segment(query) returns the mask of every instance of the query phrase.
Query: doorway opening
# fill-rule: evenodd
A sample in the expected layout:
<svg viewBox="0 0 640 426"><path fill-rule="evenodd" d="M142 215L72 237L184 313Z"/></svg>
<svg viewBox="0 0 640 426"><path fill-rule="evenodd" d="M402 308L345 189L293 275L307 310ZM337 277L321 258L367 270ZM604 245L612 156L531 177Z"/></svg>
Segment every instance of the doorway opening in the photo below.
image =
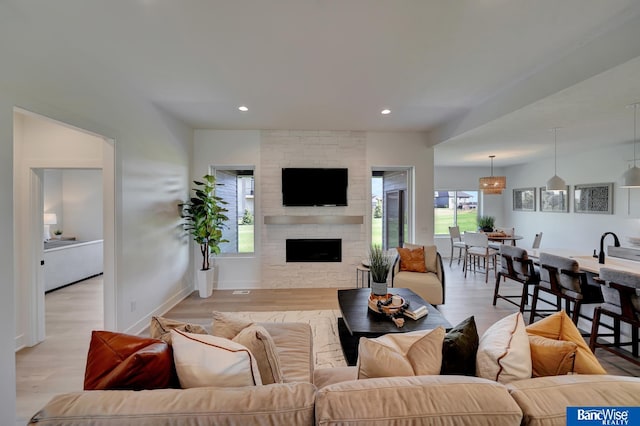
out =
<svg viewBox="0 0 640 426"><path fill-rule="evenodd" d="M60 240L74 237L84 240L101 240L102 282L103 327L116 330L115 247L115 152L114 141L103 136L18 108L14 108L14 193L18 194L15 203L15 224L16 234L14 249L18 266L16 276L16 350L33 346L44 340L46 335L45 294L45 256L44 249L45 213L51 237L55 237L56 230L61 232ZM70 186L84 186L84 195L99 196L100 206L96 209L95 202L88 201L75 208L65 208L62 202L49 202L45 206L46 175L53 170L76 176ZM88 179L87 172L100 174ZM68 199L67 207L76 202ZM101 217L99 221L91 220L97 216Z"/></svg>
<svg viewBox="0 0 640 426"><path fill-rule="evenodd" d="M381 246L385 251L397 247L401 247L405 242L410 240L412 225L412 218L411 211L412 201L410 196L412 183L410 169L406 168L377 168L372 171L371 180L371 219L371 244Z"/></svg>

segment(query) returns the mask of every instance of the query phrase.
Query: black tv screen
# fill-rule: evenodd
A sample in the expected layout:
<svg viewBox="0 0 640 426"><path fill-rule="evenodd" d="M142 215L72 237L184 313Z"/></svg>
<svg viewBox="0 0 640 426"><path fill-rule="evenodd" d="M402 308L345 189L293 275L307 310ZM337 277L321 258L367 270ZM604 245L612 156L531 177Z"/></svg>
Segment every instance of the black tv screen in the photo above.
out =
<svg viewBox="0 0 640 426"><path fill-rule="evenodd" d="M348 169L344 168L282 168L282 193L284 206L347 206L348 173Z"/></svg>

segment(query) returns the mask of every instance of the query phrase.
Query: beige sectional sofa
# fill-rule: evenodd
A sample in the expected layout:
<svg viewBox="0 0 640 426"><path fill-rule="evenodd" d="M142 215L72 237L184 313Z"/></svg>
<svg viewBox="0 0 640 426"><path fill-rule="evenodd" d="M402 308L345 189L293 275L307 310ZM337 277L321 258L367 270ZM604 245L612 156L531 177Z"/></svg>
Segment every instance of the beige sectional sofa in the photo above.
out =
<svg viewBox="0 0 640 426"><path fill-rule="evenodd" d="M274 339L282 366L284 383L236 388L206 388L129 391L87 391L58 395L34 416L30 424L39 425L284 425L418 425L422 424L445 425L565 425L565 407L595 405L640 406L640 378L599 375L568 375L521 380L507 385L475 377L459 376L425 376L382 378L356 380L356 366L313 370L311 328L305 324L280 324L262 323Z"/></svg>

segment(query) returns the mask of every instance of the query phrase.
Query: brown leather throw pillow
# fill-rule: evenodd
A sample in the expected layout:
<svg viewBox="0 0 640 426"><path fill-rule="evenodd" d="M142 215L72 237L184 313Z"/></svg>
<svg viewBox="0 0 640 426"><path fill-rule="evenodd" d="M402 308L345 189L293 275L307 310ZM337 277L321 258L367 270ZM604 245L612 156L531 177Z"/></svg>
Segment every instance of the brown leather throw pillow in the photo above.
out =
<svg viewBox="0 0 640 426"><path fill-rule="evenodd" d="M406 248L402 248L398 247L397 250L400 256L400 271L416 272L420 272L424 273L427 272L425 261L424 247L420 247L413 249Z"/></svg>
<svg viewBox="0 0 640 426"><path fill-rule="evenodd" d="M176 377L172 351L168 344L160 340L106 331L93 331L87 358L84 383L84 390L134 390L168 388L176 385Z"/></svg>

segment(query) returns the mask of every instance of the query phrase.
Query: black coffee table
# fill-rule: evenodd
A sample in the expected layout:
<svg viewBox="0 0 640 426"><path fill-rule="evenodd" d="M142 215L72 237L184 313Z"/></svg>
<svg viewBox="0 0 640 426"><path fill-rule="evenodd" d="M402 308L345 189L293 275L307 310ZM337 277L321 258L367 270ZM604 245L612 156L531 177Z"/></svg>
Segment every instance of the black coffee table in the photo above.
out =
<svg viewBox="0 0 640 426"><path fill-rule="evenodd" d="M348 365L356 365L360 337L374 338L389 333L400 333L432 329L442 326L448 331L453 327L440 312L433 306L409 289L403 288L389 288L390 293L399 295L409 302L409 308L425 305L429 311L428 315L417 320L406 318L403 328L399 328L385 315L378 314L368 309L368 300L372 289L366 288L338 290L338 300L342 316L338 321L338 328L340 340L344 355Z"/></svg>

